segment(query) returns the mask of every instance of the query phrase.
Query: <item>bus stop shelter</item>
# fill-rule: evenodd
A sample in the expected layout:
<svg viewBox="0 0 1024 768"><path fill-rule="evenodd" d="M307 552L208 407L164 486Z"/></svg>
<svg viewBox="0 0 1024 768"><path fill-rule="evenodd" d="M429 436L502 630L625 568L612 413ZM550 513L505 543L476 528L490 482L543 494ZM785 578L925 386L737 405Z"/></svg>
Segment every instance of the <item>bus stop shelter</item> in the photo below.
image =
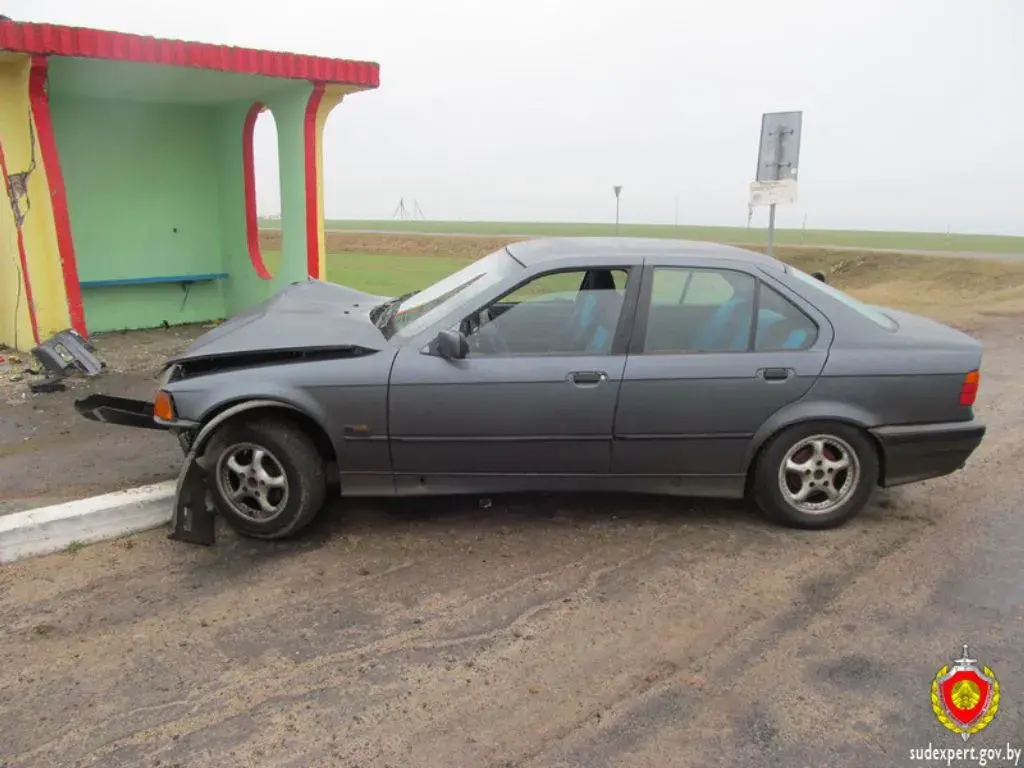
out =
<svg viewBox="0 0 1024 768"><path fill-rule="evenodd" d="M154 327L224 318L265 299L281 286L304 278L325 278L322 173L323 128L328 115L347 95L379 86L379 67L375 63L171 40L100 30L0 20L0 172L6 199L0 204L0 343L24 350L69 327L85 336L98 331ZM278 131L282 243L280 254L261 253L253 165L253 129L259 113L270 109Z"/></svg>

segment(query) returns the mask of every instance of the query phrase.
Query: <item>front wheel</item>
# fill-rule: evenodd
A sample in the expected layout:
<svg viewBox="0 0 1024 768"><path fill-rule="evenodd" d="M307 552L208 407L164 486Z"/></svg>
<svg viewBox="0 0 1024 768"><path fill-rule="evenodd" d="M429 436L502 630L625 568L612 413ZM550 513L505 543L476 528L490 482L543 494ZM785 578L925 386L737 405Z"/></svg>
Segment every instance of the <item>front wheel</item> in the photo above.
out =
<svg viewBox="0 0 1024 768"><path fill-rule="evenodd" d="M785 429L772 439L758 460L753 475L753 499L760 510L773 520L792 527L811 529L833 528L843 524L862 511L869 501L878 481L878 456L870 439L859 429L842 423L804 423Z"/></svg>
<svg viewBox="0 0 1024 768"><path fill-rule="evenodd" d="M323 460L309 436L295 424L285 418L267 417L245 422L244 416L229 422L213 435L203 454L208 461L209 485L214 502L219 512L234 529L246 536L263 539L280 539L297 533L312 521L323 505L326 493L326 480Z"/></svg>

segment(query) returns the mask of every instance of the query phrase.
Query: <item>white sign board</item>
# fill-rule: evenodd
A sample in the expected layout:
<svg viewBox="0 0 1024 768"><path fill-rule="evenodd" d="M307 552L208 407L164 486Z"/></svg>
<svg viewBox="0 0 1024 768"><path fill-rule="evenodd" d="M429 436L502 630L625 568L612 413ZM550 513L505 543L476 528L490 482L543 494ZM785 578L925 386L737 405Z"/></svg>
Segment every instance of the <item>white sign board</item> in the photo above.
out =
<svg viewBox="0 0 1024 768"><path fill-rule="evenodd" d="M775 181L755 181L750 184L750 194L749 203L750 207L766 206L776 204L795 204L797 200L797 179L789 178Z"/></svg>
<svg viewBox="0 0 1024 768"><path fill-rule="evenodd" d="M755 181L769 181L790 178L797 179L802 125L802 112L788 112L766 113L762 116L762 128L759 142L758 161Z"/></svg>

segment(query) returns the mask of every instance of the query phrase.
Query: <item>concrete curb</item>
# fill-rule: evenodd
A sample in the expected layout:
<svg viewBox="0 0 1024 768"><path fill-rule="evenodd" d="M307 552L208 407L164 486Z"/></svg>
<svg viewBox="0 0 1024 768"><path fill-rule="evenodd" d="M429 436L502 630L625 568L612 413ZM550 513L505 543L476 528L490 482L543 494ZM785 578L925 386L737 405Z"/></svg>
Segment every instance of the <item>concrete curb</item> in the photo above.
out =
<svg viewBox="0 0 1024 768"><path fill-rule="evenodd" d="M64 549L74 542L87 543L108 539L153 528L169 522L172 515L176 481L173 480L26 511L0 516L0 563L7 563L29 557L53 553Z"/></svg>

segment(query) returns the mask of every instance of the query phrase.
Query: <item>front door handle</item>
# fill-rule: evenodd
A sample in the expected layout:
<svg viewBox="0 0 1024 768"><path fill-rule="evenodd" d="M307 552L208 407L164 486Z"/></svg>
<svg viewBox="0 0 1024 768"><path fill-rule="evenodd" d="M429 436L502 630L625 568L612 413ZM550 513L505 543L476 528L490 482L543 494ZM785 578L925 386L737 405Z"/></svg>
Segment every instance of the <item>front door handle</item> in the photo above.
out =
<svg viewBox="0 0 1024 768"><path fill-rule="evenodd" d="M579 385L595 385L601 383L607 379L607 373L602 371L577 371L569 374L569 380L573 383Z"/></svg>
<svg viewBox="0 0 1024 768"><path fill-rule="evenodd" d="M794 373L793 369L777 367L775 368L766 368L759 371L761 377L768 381L782 381L788 379Z"/></svg>

